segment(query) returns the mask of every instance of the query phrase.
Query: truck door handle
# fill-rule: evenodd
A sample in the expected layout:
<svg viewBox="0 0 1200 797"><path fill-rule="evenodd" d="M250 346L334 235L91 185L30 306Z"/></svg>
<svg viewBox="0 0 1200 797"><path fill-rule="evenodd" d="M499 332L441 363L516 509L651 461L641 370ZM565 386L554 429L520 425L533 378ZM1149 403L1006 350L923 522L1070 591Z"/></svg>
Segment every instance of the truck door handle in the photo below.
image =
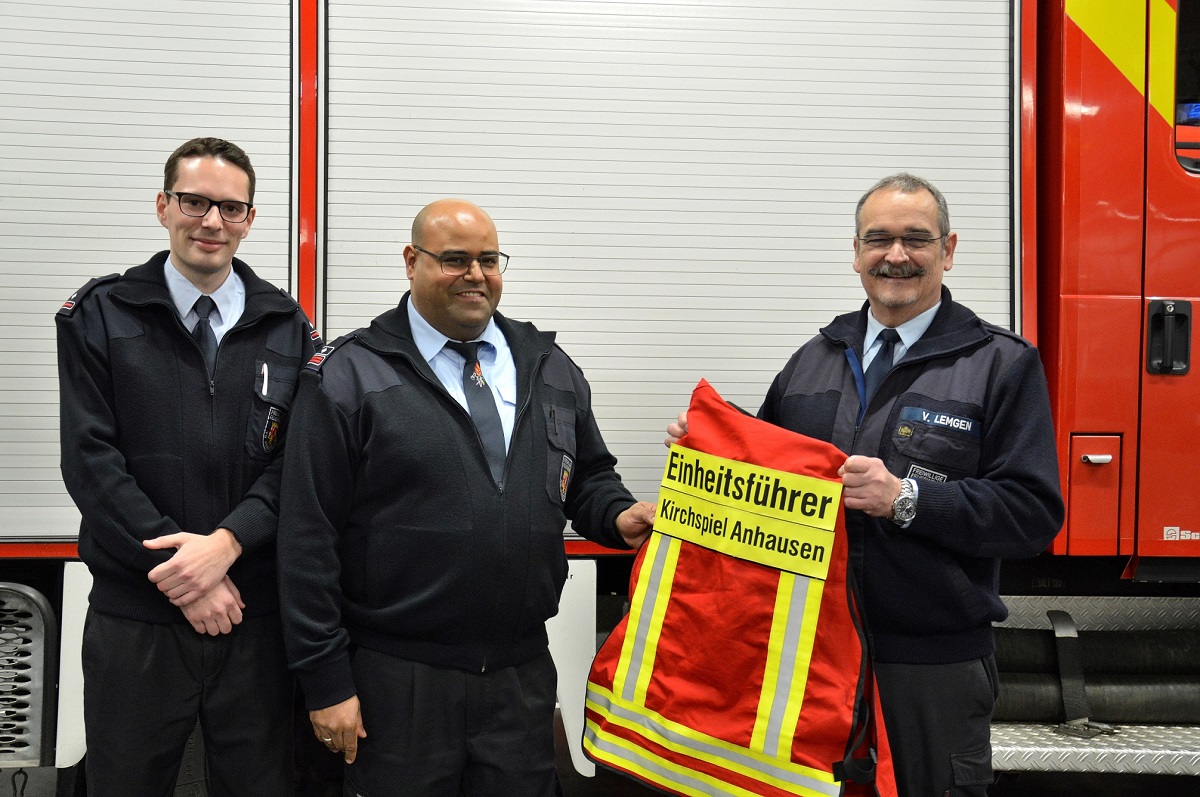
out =
<svg viewBox="0 0 1200 797"><path fill-rule="evenodd" d="M1154 374L1181 375L1188 373L1190 366L1191 305L1189 301L1156 299L1149 302L1147 320L1147 372Z"/></svg>
<svg viewBox="0 0 1200 797"><path fill-rule="evenodd" d="M1111 454L1085 454L1081 456L1081 461L1086 464L1092 464L1099 465L1112 463L1111 462L1113 458Z"/></svg>

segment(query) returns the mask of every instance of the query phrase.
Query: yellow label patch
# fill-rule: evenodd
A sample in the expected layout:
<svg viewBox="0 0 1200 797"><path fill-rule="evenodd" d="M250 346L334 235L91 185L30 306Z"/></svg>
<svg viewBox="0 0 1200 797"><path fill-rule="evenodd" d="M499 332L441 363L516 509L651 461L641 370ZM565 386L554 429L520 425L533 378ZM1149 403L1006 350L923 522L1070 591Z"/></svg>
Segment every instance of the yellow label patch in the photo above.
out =
<svg viewBox="0 0 1200 797"><path fill-rule="evenodd" d="M827 576L842 488L840 482L808 477L719 457L675 445L671 447L660 488L655 530L734 557L782 570L824 580Z"/></svg>

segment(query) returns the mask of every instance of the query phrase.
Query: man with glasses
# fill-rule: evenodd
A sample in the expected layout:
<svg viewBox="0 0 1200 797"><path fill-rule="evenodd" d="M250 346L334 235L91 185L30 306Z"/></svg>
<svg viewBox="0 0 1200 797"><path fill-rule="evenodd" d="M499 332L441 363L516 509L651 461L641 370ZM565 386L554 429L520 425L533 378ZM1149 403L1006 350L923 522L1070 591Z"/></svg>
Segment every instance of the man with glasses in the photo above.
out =
<svg viewBox="0 0 1200 797"><path fill-rule="evenodd" d="M292 793L291 684L284 657L275 572L275 542L283 443L298 372L320 342L298 304L233 256L254 222L255 173L244 150L219 138L197 138L182 145L167 159L156 215L169 234L169 248L123 274L93 279L71 297L57 314L62 475L82 517L78 551L94 577L83 641L84 705L87 744L86 775L89 795L168 795L173 793L187 738L200 720L211 795L281 796Z"/></svg>
<svg viewBox="0 0 1200 797"><path fill-rule="evenodd" d="M315 736L345 757L347 794L478 795L550 797L556 790L553 725L557 673L548 651L545 621L556 613L567 570L561 534L568 517L580 533L611 548L638 547L649 534L654 505L636 502L622 483L593 416L589 383L548 333L497 314L508 256L499 250L496 226L485 211L462 199L434 201L416 215L404 256L410 288L397 307L323 349L302 372L281 500L280 571L288 657L305 691Z"/></svg>
<svg viewBox="0 0 1200 797"><path fill-rule="evenodd" d="M854 265L868 297L860 311L838 317L795 353L768 390L758 417L790 430L833 444L849 455L841 469L853 571L861 590L879 693L901 797L983 796L991 780L990 719L998 685L991 623L1008 616L998 592L1000 558L1032 557L1045 549L1062 525L1063 511L1046 380L1036 349L1011 331L986 323L952 298L941 277L952 268L957 240L944 197L931 183L907 173L881 179L857 203ZM686 433L686 413L668 427L668 444Z"/></svg>

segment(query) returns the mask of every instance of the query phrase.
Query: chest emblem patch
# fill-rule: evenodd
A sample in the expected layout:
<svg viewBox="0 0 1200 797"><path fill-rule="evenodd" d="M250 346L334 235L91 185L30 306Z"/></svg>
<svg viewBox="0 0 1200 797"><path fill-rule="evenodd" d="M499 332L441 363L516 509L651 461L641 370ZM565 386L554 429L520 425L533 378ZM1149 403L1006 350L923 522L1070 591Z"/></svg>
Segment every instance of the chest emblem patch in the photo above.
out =
<svg viewBox="0 0 1200 797"><path fill-rule="evenodd" d="M261 440L264 453L271 453L276 446L284 415L282 411L276 407L270 407L268 414L263 430Z"/></svg>
<svg viewBox="0 0 1200 797"><path fill-rule="evenodd" d="M573 458L564 453L562 460L559 487L561 500L565 502L571 475L573 468Z"/></svg>
<svg viewBox="0 0 1200 797"><path fill-rule="evenodd" d="M921 479L936 482L944 483L948 481L948 475L915 464L911 464L906 478Z"/></svg>

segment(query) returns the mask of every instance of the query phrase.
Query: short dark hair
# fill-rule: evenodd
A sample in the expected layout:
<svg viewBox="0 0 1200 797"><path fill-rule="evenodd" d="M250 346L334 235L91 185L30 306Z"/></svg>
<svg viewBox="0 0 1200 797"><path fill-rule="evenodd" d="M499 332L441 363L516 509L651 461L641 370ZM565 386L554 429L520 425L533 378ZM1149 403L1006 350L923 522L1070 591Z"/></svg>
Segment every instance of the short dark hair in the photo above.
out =
<svg viewBox="0 0 1200 797"><path fill-rule="evenodd" d="M909 194L927 190L934 198L937 208L937 223L941 227L940 235L945 236L950 232L950 221L948 205L942 193L929 181L911 174L902 172L883 178L870 188L858 201L855 212L855 234L860 233L861 213L867 200L875 193L882 190L893 190Z"/></svg>
<svg viewBox="0 0 1200 797"><path fill-rule="evenodd" d="M248 155L237 145L222 139L213 137L199 137L188 141L177 148L166 161L164 172L164 191L172 190L178 178L179 164L182 160L198 157L209 157L224 160L236 166L245 172L248 177L249 203L253 203L255 191L256 177Z"/></svg>

